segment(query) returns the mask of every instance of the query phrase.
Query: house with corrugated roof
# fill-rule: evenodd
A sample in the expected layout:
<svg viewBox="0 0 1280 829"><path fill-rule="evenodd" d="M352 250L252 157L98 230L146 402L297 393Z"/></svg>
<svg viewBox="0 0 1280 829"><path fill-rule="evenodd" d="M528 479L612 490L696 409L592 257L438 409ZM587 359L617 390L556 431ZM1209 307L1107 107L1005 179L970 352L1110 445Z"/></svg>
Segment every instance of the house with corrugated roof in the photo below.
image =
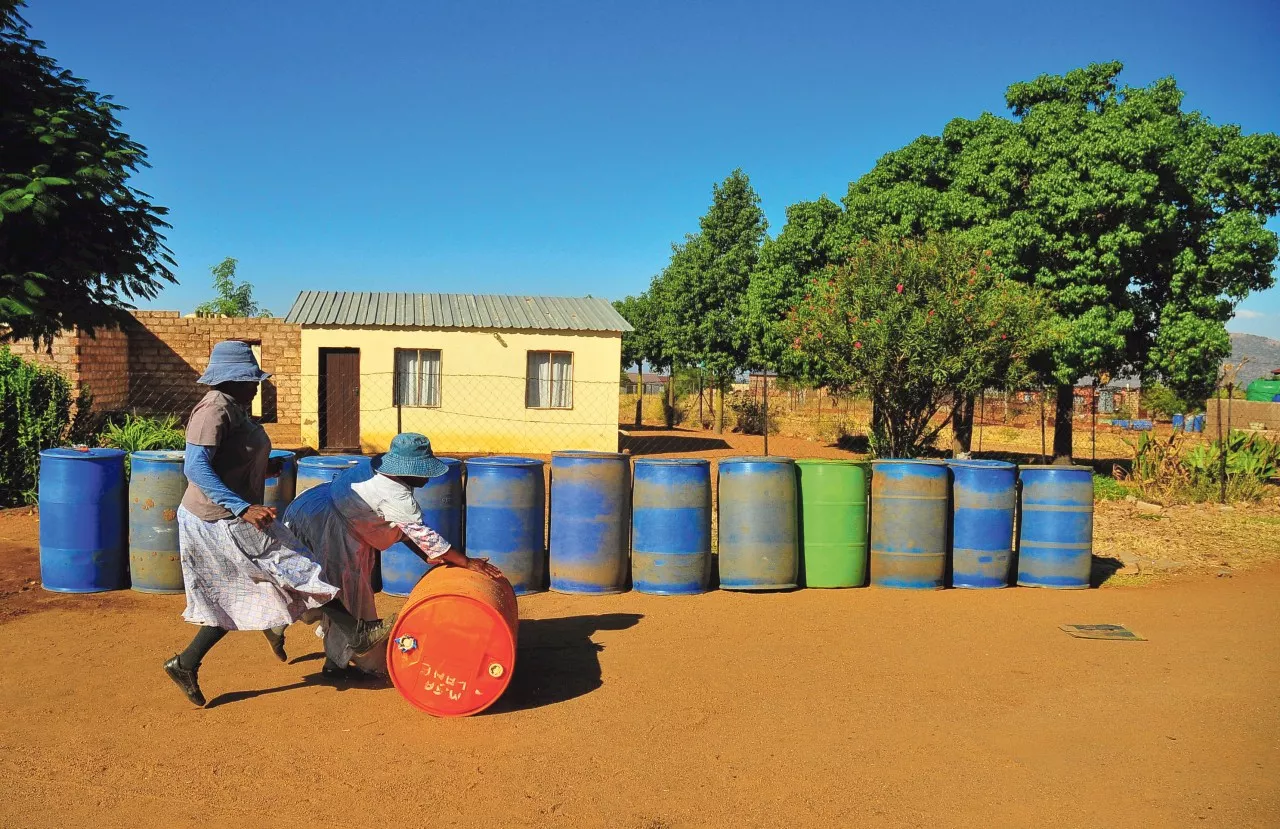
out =
<svg viewBox="0 0 1280 829"><path fill-rule="evenodd" d="M604 298L307 291L299 295L286 320L301 327L302 440L325 451L385 452L393 435L406 430L427 434L440 449L456 453L547 452L562 449L617 451L621 336L632 328Z"/></svg>

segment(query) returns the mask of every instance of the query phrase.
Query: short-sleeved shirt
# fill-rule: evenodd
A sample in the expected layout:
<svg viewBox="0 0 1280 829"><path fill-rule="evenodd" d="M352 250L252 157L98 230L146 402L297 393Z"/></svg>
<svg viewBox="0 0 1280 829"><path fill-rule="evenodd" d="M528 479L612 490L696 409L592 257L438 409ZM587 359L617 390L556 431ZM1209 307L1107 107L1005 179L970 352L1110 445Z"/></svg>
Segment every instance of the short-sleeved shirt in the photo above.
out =
<svg viewBox="0 0 1280 829"><path fill-rule="evenodd" d="M223 392L213 389L195 406L189 421L186 434L187 443L212 448L212 469L231 491L251 504L262 504L271 443L264 429L252 420L247 409ZM231 512L215 503L194 483L189 483L182 501L183 507L204 521L212 521L233 517Z"/></svg>

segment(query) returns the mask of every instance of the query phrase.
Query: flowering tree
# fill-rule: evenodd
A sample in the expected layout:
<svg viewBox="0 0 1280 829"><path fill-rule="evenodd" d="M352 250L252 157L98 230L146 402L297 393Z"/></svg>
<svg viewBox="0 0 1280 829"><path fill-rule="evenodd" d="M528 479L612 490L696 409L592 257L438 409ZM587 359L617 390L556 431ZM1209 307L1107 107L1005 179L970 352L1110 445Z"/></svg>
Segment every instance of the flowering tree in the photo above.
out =
<svg viewBox="0 0 1280 829"><path fill-rule="evenodd" d="M792 350L803 353L808 363L822 368L824 386L868 393L874 407L871 440L873 450L882 457L914 457L932 445L945 420L937 416L944 408L987 388L1016 385L1032 374L1026 356L1043 350L1043 344L1054 336L1051 312L1039 291L1011 280L991 266L991 251L978 251L947 235L933 235L919 241L882 237L874 241L863 240L852 246L846 261L811 280L809 291L788 317L785 328Z"/></svg>

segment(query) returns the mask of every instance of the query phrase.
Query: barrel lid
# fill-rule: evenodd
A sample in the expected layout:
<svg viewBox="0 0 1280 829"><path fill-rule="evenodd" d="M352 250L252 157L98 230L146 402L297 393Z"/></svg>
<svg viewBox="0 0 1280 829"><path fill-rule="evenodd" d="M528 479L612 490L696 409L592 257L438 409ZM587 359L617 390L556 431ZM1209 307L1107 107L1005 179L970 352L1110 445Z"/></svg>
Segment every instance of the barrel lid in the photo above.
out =
<svg viewBox="0 0 1280 829"><path fill-rule="evenodd" d="M185 452L178 450L141 450L130 453L131 460L143 460L157 462L179 463L184 461L185 457Z"/></svg>
<svg viewBox="0 0 1280 829"><path fill-rule="evenodd" d="M296 457L296 453L290 450L274 449L270 453L270 457L275 458L287 458Z"/></svg>
<svg viewBox="0 0 1280 829"><path fill-rule="evenodd" d="M665 466L710 466L710 460L699 458L651 458L643 457L635 459L635 465L642 465Z"/></svg>
<svg viewBox="0 0 1280 829"><path fill-rule="evenodd" d="M126 454L123 450L112 448L104 448L59 447L40 451L40 457L89 460L87 459L99 459L122 458Z"/></svg>
<svg viewBox="0 0 1280 829"><path fill-rule="evenodd" d="M1014 463L992 459L949 459L945 462L951 466L955 466L977 468L984 468L1013 469L1017 467Z"/></svg>
<svg viewBox="0 0 1280 829"><path fill-rule="evenodd" d="M871 461L873 465L904 464L935 466L945 466L946 462L935 459L919 459L897 458L882 458Z"/></svg>
<svg viewBox="0 0 1280 829"><path fill-rule="evenodd" d="M537 459L513 456L487 456L467 459L466 466L513 466L524 467L543 466L544 462Z"/></svg>
<svg viewBox="0 0 1280 829"><path fill-rule="evenodd" d="M850 466L862 466L869 462L864 460L846 459L810 458L796 459L796 465L827 465Z"/></svg>
<svg viewBox="0 0 1280 829"><path fill-rule="evenodd" d="M1039 464L1026 464L1018 466L1019 470L1037 471L1035 470L1074 472L1084 472L1092 475L1094 471L1091 467L1077 464L1069 465Z"/></svg>
<svg viewBox="0 0 1280 829"><path fill-rule="evenodd" d="M620 460L629 459L629 456L622 453L588 450L559 450L552 453L553 459L558 458L564 458L573 459L577 458L590 459L601 459Z"/></svg>
<svg viewBox="0 0 1280 829"><path fill-rule="evenodd" d="M345 469L356 465L356 460L350 456L310 456L299 461L299 466Z"/></svg>
<svg viewBox="0 0 1280 829"><path fill-rule="evenodd" d="M479 712L495 702L509 683L515 660L515 643L512 632L498 610L472 597L446 593L433 595L409 605L398 616L388 641L387 666L393 684L405 699L419 709L439 717L459 717Z"/></svg>
<svg viewBox="0 0 1280 829"><path fill-rule="evenodd" d="M795 463L794 459L788 457L778 456L738 456L725 458L719 460L719 466L723 467L727 464L748 464L752 463L767 464L780 464L791 465Z"/></svg>

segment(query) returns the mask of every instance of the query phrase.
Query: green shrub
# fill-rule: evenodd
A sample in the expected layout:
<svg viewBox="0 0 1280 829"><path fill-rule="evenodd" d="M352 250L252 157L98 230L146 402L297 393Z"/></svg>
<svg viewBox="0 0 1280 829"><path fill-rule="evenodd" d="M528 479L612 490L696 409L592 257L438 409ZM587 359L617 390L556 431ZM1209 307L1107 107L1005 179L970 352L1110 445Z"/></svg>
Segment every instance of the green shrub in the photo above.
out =
<svg viewBox="0 0 1280 829"><path fill-rule="evenodd" d="M1223 441L1193 443L1176 431L1168 437L1153 437L1148 433L1141 434L1136 449L1132 477L1134 484L1147 496L1166 501L1204 502L1220 498L1223 484ZM1280 445L1260 435L1234 430L1226 437L1226 487L1228 500L1256 500L1264 494L1268 480L1280 474Z"/></svg>
<svg viewBox="0 0 1280 829"><path fill-rule="evenodd" d="M727 399L727 405L736 416L736 424L734 431L744 434L755 435L763 435L765 422L765 403L750 393L734 392ZM771 404L768 410L769 424L769 434L778 433L781 408Z"/></svg>
<svg viewBox="0 0 1280 829"><path fill-rule="evenodd" d="M138 451L167 450L183 449L185 445L185 434L177 417L154 418L132 415L126 415L123 421L107 425L98 436L99 445L123 450L127 453ZM126 456L126 472L129 472L129 462Z"/></svg>
<svg viewBox="0 0 1280 829"><path fill-rule="evenodd" d="M5 347L0 347L0 434L0 505L31 503L36 499L40 451L68 443L73 423L81 414L88 412L90 399L86 392L77 400L73 400L70 382L58 371L26 362Z"/></svg>

